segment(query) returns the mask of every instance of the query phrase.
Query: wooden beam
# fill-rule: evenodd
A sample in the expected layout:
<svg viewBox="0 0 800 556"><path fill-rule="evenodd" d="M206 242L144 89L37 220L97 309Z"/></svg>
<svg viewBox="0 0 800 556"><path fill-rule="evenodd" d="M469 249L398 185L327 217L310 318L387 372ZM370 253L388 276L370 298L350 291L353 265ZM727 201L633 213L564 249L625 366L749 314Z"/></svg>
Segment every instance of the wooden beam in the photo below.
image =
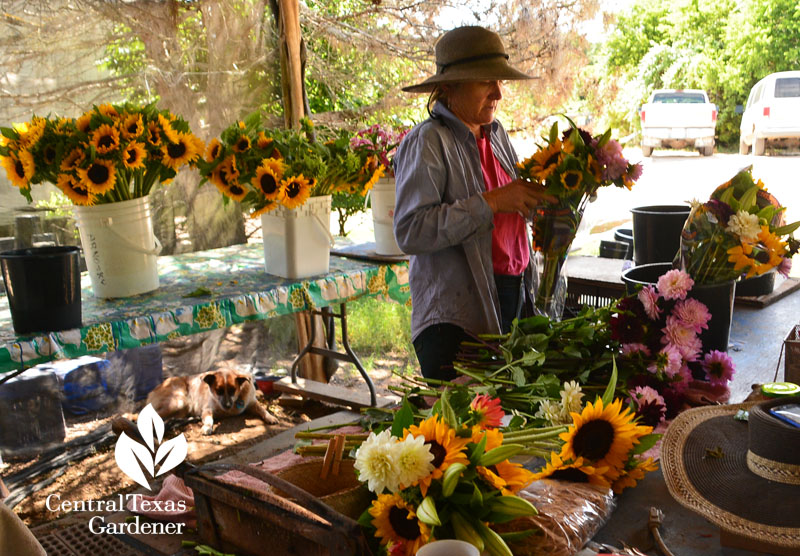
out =
<svg viewBox="0 0 800 556"><path fill-rule="evenodd" d="M301 35L299 19L299 0L279 0L281 28L281 36L286 55L286 72L285 81L288 85L288 96L284 97L285 111L289 126L294 128L299 127L299 121L304 115L302 62L301 57Z"/></svg>

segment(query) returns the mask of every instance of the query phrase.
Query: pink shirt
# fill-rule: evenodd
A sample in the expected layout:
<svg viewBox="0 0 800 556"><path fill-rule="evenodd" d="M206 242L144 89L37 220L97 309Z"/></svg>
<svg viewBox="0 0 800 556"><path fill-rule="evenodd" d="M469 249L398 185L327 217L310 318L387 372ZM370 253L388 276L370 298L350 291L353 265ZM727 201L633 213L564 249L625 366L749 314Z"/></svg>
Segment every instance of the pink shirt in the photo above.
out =
<svg viewBox="0 0 800 556"><path fill-rule="evenodd" d="M492 240L492 249L493 269L495 274L510 275L521 275L529 263L529 248L527 244L526 224L523 218L517 213L496 213L494 217L494 226ZM491 147L491 143L482 131L481 136L477 141L481 162L482 173L487 191L491 191L512 181L494 155Z"/></svg>

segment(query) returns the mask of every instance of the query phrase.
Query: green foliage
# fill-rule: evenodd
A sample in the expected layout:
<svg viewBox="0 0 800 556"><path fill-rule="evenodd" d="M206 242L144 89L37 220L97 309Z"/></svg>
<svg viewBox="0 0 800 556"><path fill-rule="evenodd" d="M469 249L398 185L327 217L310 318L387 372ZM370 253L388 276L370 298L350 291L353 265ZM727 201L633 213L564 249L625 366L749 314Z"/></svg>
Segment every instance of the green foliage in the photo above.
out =
<svg viewBox="0 0 800 556"><path fill-rule="evenodd" d="M411 309L403 305L385 302L369 297L363 297L348 304L348 334L351 346L358 353L371 353L386 354L390 353L400 356L409 357L413 352L410 334L410 325Z"/></svg>

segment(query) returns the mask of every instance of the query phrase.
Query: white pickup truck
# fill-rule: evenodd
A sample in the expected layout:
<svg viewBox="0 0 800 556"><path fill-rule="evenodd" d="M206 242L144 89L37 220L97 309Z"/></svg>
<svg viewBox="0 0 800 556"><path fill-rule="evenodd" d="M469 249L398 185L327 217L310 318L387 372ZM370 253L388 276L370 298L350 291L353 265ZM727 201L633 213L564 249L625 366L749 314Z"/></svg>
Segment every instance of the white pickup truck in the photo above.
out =
<svg viewBox="0 0 800 556"><path fill-rule="evenodd" d="M660 89L654 91L648 103L642 106L640 113L642 132L642 152L645 157L651 156L653 149L662 147L675 148L691 147L698 150L704 156L712 156L715 142L714 138L717 119L717 106L709 102L706 91L694 89Z"/></svg>

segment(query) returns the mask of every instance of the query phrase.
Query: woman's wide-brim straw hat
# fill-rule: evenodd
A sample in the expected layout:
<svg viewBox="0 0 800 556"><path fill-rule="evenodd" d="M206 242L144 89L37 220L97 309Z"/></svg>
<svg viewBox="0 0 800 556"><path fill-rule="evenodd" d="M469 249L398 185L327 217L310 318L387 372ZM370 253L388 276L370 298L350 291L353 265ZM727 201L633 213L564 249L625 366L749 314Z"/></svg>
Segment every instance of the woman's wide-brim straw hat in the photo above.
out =
<svg viewBox="0 0 800 556"><path fill-rule="evenodd" d="M474 81L515 80L533 79L534 78L510 66L508 62L509 57L498 34L482 27L474 26L467 26L454 29L444 34L435 45L435 53L437 73L419 84L403 87L403 91L417 93L432 92L438 84Z"/></svg>
<svg viewBox="0 0 800 556"><path fill-rule="evenodd" d="M769 410L776 405L800 403L800 397L772 399L766 402L693 408L679 415L669 427L663 438L661 453L662 470L670 493L681 504L703 516L726 532L755 541L766 542L790 553L800 554L800 428L789 425L769 414ZM749 412L748 422L734 418L741 409Z"/></svg>

